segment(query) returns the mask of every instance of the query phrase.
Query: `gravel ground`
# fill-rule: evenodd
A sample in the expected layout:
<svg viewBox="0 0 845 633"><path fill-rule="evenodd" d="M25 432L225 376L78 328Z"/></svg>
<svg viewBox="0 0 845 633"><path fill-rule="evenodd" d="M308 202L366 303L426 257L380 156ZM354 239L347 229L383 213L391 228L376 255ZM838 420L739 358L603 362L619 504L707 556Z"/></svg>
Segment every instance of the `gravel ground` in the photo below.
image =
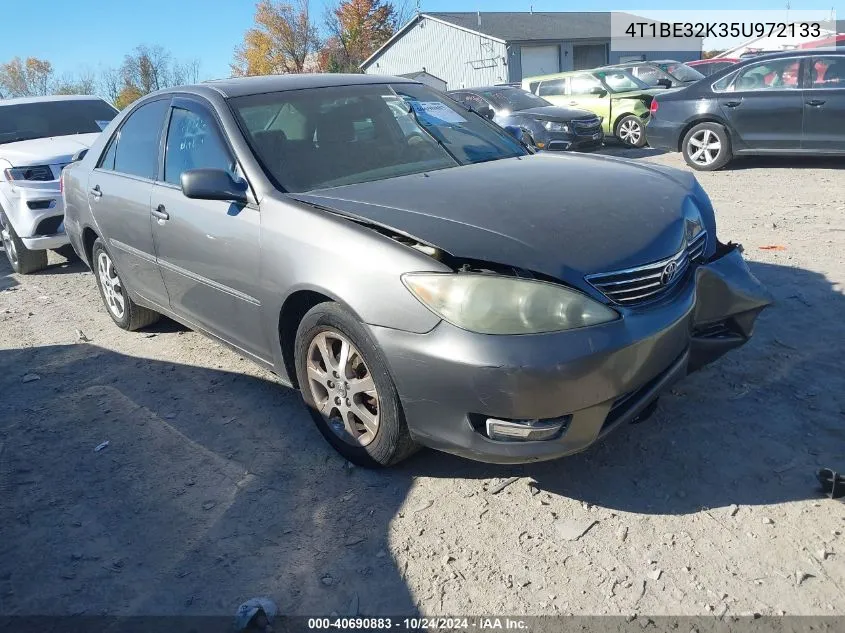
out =
<svg viewBox="0 0 845 633"><path fill-rule="evenodd" d="M372 472L350 467L325 444L293 393L242 357L168 320L140 333L125 333L111 324L88 271L51 254L50 269L25 278L11 274L4 257L0 271L0 614L232 614L240 601L266 594L291 614L668 614L842 614L845 610L845 505L819 495L813 473L823 465L845 470L845 378L842 316L845 312L845 161L748 160L727 171L698 176L716 205L721 239L743 242L754 272L773 292L778 304L763 314L752 343L681 383L663 397L657 414L644 424L626 427L581 455L541 465L503 468L424 450L392 471ZM617 151L613 152L682 167L679 155Z"/></svg>

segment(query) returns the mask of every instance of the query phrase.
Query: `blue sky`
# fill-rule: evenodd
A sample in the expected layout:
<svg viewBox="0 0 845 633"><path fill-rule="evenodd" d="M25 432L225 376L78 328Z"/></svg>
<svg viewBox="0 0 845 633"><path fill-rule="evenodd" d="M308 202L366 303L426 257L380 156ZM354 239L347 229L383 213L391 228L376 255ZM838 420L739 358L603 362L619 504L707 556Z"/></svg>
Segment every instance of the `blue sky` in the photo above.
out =
<svg viewBox="0 0 845 633"><path fill-rule="evenodd" d="M6 13L0 47L0 62L16 57L34 56L51 60L58 75L87 68L93 71L119 64L124 54L138 44L164 45L177 59L200 59L202 78L228 76L233 51L252 22L254 2L250 0L74 0L60 6L47 2L17 2ZM531 5L538 11L585 11L622 10L636 12L678 9L678 0L617 0L611 4L586 0L420 0L422 11L497 11L528 10ZM786 1L733 0L702 0L698 6L710 12L722 9L785 10ZM838 17L845 18L845 0L810 2L791 0L792 10L806 9L837 10ZM312 0L312 10L322 17L324 0Z"/></svg>

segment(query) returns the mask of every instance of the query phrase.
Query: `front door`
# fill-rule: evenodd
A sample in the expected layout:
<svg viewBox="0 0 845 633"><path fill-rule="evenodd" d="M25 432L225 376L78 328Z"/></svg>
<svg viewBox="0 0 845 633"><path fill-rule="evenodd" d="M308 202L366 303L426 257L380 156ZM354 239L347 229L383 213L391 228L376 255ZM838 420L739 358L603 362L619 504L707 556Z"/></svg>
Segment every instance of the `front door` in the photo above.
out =
<svg viewBox="0 0 845 633"><path fill-rule="evenodd" d="M227 170L235 177L241 177L234 156L210 107L201 102L185 98L176 98L171 109L165 145L163 176L152 189L153 236L160 270L169 294L171 310L255 357L267 361L269 349L260 320L259 263L260 216L257 207L216 200L198 200L185 197L181 189L181 174L189 169L210 168Z"/></svg>
<svg viewBox="0 0 845 633"><path fill-rule="evenodd" d="M717 94L721 112L741 142L735 149L782 150L796 150L800 148L803 130L804 102L801 87L801 60L796 57L759 62L740 71L727 91Z"/></svg>
<svg viewBox="0 0 845 633"><path fill-rule="evenodd" d="M88 184L88 202L111 257L129 291L163 307L167 307L169 300L156 261L151 229L150 200L157 168L162 129L171 99L167 98L144 104L129 115L113 137L95 169L90 174Z"/></svg>
<svg viewBox="0 0 845 633"><path fill-rule="evenodd" d="M603 118L604 131L609 134L613 134L611 116L611 98L606 88L599 79L590 73L571 75L567 89L568 99L567 105L587 110Z"/></svg>
<svg viewBox="0 0 845 633"><path fill-rule="evenodd" d="M845 55L829 55L811 59L805 78L804 103L804 132L802 148L816 150L845 152Z"/></svg>

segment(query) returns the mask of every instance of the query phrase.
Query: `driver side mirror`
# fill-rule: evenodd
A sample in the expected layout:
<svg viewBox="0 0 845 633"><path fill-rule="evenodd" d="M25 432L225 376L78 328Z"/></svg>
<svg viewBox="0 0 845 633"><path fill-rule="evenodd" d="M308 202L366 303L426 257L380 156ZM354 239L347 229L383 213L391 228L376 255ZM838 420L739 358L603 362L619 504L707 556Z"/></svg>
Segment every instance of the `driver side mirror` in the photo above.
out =
<svg viewBox="0 0 845 633"><path fill-rule="evenodd" d="M221 169L204 168L188 170L181 174L181 185L183 193L187 198L195 199L228 201L238 203L247 203L247 183L242 180L235 180L229 172Z"/></svg>
<svg viewBox="0 0 845 633"><path fill-rule="evenodd" d="M528 132L518 126L510 125L503 128L510 135L530 148L535 149L534 140Z"/></svg>
<svg viewBox="0 0 845 633"><path fill-rule="evenodd" d="M486 105L484 105L474 108L477 113L485 118L489 120L493 120L495 115L494 110L490 107Z"/></svg>
<svg viewBox="0 0 845 633"><path fill-rule="evenodd" d="M659 86L665 88L670 88L672 87L672 83L670 79L666 78L661 78L657 80L657 86Z"/></svg>
<svg viewBox="0 0 845 633"><path fill-rule="evenodd" d="M602 97L606 96L607 92L604 88L597 86L590 89L589 93L597 96Z"/></svg>

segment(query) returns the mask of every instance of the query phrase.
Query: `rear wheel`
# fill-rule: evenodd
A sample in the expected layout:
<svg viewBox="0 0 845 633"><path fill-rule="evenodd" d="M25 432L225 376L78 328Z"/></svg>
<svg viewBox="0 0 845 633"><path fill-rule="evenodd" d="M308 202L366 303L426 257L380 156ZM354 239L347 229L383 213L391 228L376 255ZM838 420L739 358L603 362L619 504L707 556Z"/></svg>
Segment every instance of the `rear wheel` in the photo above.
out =
<svg viewBox="0 0 845 633"><path fill-rule="evenodd" d="M689 130L682 143L682 150L686 163L694 169L701 171L714 171L723 167L732 159L730 140L724 127L716 123L707 122L698 124Z"/></svg>
<svg viewBox="0 0 845 633"><path fill-rule="evenodd" d="M46 250L29 250L19 238L11 224L8 220L4 220L2 228L2 240L5 253L14 272L21 274L28 274L36 272L46 268L48 261Z"/></svg>
<svg viewBox="0 0 845 633"><path fill-rule="evenodd" d="M295 345L296 374L302 396L317 427L330 444L349 461L364 467L381 467L395 464L412 454L418 448L410 436L395 386L380 352L367 332L354 316L335 303L327 302L315 306L303 318L297 330Z"/></svg>
<svg viewBox="0 0 845 633"><path fill-rule="evenodd" d="M123 329L133 331L150 325L160 319L159 313L139 305L132 300L102 240L98 238L93 245L92 258L94 273L102 299L110 316L117 325Z"/></svg>
<svg viewBox="0 0 845 633"><path fill-rule="evenodd" d="M646 145L646 139L643 122L640 118L634 115L626 115L618 121L615 131L615 136L624 144L629 147L640 148Z"/></svg>

